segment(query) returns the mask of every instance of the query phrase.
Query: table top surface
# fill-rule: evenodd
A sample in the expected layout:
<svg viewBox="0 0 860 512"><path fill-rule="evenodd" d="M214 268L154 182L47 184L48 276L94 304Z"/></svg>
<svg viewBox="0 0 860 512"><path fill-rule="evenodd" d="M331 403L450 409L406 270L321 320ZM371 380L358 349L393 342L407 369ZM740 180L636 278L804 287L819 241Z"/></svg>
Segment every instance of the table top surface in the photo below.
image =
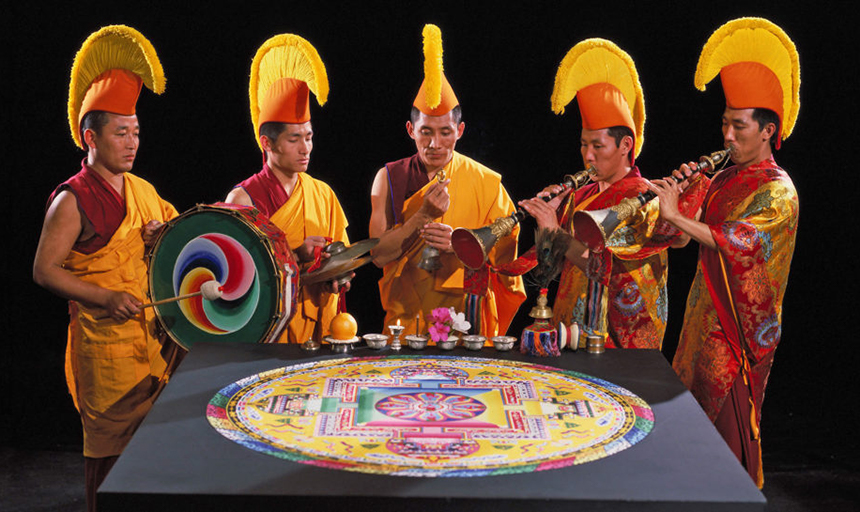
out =
<svg viewBox="0 0 860 512"><path fill-rule="evenodd" d="M609 350L599 355L569 352L555 358L531 358L515 352L499 352L487 347L480 351L456 350L444 352L431 348L416 352L406 347L397 355L479 357L524 361L584 373L624 387L649 403L655 415L655 427L641 442L614 455L592 462L539 472L464 478L414 478L341 471L295 463L250 450L223 437L208 422L205 409L214 395L225 386L250 375L296 363L345 357L331 352L327 346L315 353L305 353L295 345L205 343L195 344L99 490L100 506L128 511L130 502L147 505L207 502L224 504L238 497L245 504L273 505L285 497L316 509L326 501L348 500L352 507L379 510L405 499L456 508L458 503L471 510L521 509L530 500L560 504L576 502L580 505L613 503L613 509L685 510L763 510L765 500L688 391L684 388L659 350ZM392 354L359 347L347 356L361 357Z"/></svg>

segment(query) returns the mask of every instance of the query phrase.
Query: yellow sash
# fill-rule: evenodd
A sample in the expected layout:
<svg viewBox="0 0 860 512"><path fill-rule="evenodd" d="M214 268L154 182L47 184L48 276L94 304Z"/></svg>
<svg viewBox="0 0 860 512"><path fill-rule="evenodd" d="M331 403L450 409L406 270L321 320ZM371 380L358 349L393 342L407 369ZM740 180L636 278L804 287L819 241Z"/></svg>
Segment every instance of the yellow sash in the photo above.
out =
<svg viewBox="0 0 860 512"><path fill-rule="evenodd" d="M148 410L158 385L166 377L168 363L177 349L171 342L162 355L163 345L156 335L156 319L152 309L146 309L137 317L125 322L97 318L104 315L104 310L90 308L70 300L70 321L66 354L66 377L69 390L81 414L84 427L84 455L92 457L102 457L119 454ZM148 283L142 227L151 220L166 222L178 214L172 205L162 200L148 182L127 173L124 180L124 193L126 204L126 216L106 246L89 255L71 251L64 263L64 268L83 281L115 291L127 292L143 302L148 298Z"/></svg>
<svg viewBox="0 0 860 512"><path fill-rule="evenodd" d="M323 182L315 179L305 173L301 173L290 197L269 219L284 232L291 249L298 248L308 236L325 236L348 245L349 241L346 233L347 221L341 206L331 188ZM314 285L309 288L301 286L298 291L296 313L278 342L283 343L301 343L312 337L318 340L328 334L330 321L337 313L337 295L320 291L323 285Z"/></svg>
<svg viewBox="0 0 860 512"><path fill-rule="evenodd" d="M441 267L432 274L417 267L425 244L420 239L398 259L385 266L379 285L382 305L386 311L385 326L392 325L398 320L407 327L406 332L416 332L416 316L420 316L420 331L427 332L425 321L433 308L452 307L459 312L463 312L465 301L463 289L464 267L452 252L440 256ZM444 169L449 182L450 207L436 222L458 227L474 229L485 226L497 218L507 215L514 211L513 203L502 188L500 176L470 159L455 152L452 159ZM504 333L513 315L525 296L521 277L498 276L502 285L491 290L484 302L483 329L485 334ZM489 254L490 264L512 261L516 256L516 243L518 232L517 227L513 234L500 240ZM402 219L408 219L419 211L431 181L405 201Z"/></svg>

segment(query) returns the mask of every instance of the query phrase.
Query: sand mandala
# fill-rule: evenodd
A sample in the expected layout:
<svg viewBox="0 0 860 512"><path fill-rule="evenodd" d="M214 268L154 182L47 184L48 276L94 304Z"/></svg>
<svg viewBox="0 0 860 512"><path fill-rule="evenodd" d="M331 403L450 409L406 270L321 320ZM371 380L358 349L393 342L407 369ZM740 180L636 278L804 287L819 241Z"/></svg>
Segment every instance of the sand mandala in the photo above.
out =
<svg viewBox="0 0 860 512"><path fill-rule="evenodd" d="M224 436L248 448L299 463L357 472L422 477L463 477L541 471L595 460L622 451L642 440L653 429L654 417L650 405L624 388L584 374L536 364L480 358L411 356L389 356L336 359L299 364L252 375L224 388L213 397L206 410L210 424Z"/></svg>

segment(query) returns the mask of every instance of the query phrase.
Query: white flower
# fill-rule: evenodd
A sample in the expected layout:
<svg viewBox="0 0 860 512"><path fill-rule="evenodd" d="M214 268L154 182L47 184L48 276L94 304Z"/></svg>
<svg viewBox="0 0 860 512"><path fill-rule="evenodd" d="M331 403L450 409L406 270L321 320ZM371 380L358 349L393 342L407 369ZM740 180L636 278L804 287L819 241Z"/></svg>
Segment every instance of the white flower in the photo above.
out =
<svg viewBox="0 0 860 512"><path fill-rule="evenodd" d="M464 313L457 313L452 306L452 308L450 308L450 312L452 320L452 328L457 331L464 333L468 332L471 327L470 322L466 321Z"/></svg>

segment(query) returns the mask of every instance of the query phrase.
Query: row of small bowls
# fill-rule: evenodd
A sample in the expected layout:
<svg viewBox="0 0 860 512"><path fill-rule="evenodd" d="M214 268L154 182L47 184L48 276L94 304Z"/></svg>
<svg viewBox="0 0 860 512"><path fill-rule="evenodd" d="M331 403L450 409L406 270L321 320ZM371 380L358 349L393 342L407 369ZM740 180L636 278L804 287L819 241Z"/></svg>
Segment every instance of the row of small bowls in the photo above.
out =
<svg viewBox="0 0 860 512"><path fill-rule="evenodd" d="M381 350L387 346L390 336L385 334L366 334L362 336L370 349ZM479 350L484 347L487 339L484 335L466 335L462 337L464 347L468 350ZM507 351L511 349L518 338L511 336L493 336L491 340L496 351ZM416 335L406 335L404 338L408 346L415 350L422 350L427 346L428 340L428 336ZM450 337L446 340L436 342L436 346L442 350L451 350L457 345L458 337Z"/></svg>

